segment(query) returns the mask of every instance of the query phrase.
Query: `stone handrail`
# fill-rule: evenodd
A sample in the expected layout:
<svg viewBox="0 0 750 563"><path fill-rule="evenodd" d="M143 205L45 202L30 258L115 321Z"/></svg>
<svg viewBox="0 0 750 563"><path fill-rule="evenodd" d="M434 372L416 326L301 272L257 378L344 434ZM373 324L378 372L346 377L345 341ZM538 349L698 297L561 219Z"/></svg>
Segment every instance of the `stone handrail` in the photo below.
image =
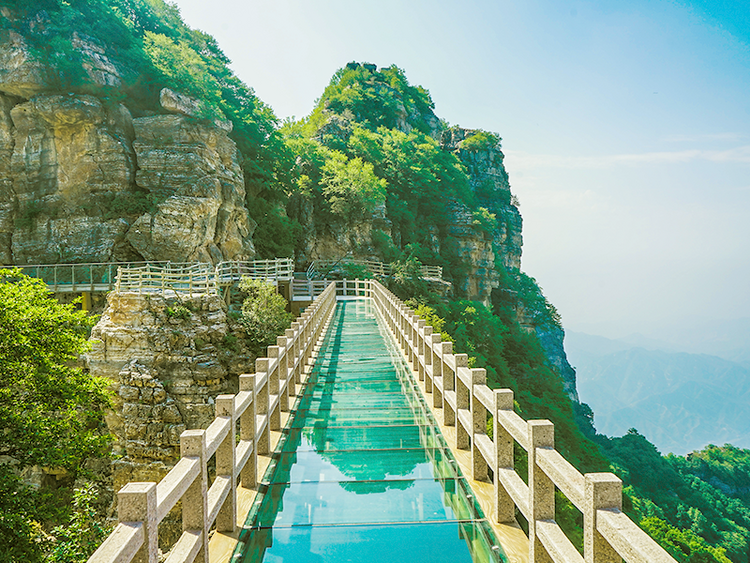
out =
<svg viewBox="0 0 750 563"><path fill-rule="evenodd" d="M217 531L232 532L236 529L237 484L239 479L243 487L250 488L257 486L257 454L270 454L270 430L281 430L281 411L289 411L289 399L296 391L295 385L301 383L311 356L334 307L336 298L335 284L330 284L285 333L277 338L277 345L268 347L268 357L256 359L255 374L239 376L239 394L217 396L215 406L215 419L206 430L186 430L180 437L181 459L159 483L128 483L118 493L118 525L106 540L89 559L87 563L128 563L132 561L154 563L158 562L158 524L181 499L183 533L166 558L166 563L191 563L196 560L208 562L208 534L215 522ZM211 457L215 457L216 477L209 488L207 462ZM239 421L239 441L235 438Z"/></svg>
<svg viewBox="0 0 750 563"><path fill-rule="evenodd" d="M346 297L360 297L369 296L370 287L366 280L336 280L332 281L324 280L292 280L292 290L293 300L298 301L306 301L314 299L324 291L330 283L334 283L336 287L337 296Z"/></svg>
<svg viewBox="0 0 750 563"><path fill-rule="evenodd" d="M554 424L547 420L525 420L514 412L513 391L506 389L491 390L486 384L486 370L468 368L468 355L453 353L452 342L443 342L439 334L377 281L371 281L372 296L376 306L388 324L429 396L436 416L441 414L443 425L456 427L456 448L471 451L472 479L495 482L495 517L499 523L514 523L516 507L529 522L529 562L608 563L624 560L630 563L676 563L672 557L622 512L622 482L612 473L590 473L583 476L554 449ZM584 514L584 556L580 554L555 521L555 486ZM528 486L516 472L514 466L514 442L528 451ZM493 439L487 435L487 413L493 417Z"/></svg>

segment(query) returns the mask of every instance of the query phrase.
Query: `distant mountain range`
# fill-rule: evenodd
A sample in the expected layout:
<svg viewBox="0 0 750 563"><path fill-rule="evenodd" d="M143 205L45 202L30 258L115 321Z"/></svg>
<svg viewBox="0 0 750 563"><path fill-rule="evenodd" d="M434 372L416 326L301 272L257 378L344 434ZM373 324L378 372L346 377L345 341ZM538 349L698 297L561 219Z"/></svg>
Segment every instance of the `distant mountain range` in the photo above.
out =
<svg viewBox="0 0 750 563"><path fill-rule="evenodd" d="M634 426L664 453L684 454L710 443L720 445L727 443L746 448L750 447L750 371L747 350L743 349L741 340L723 337L717 331L700 342L702 350L712 348L740 361L732 361L715 355L682 352L679 345L638 335L616 340L571 331L566 335L565 346L569 361L576 368L579 394L582 402L589 403L595 414L595 426L599 432L612 436L622 435Z"/></svg>

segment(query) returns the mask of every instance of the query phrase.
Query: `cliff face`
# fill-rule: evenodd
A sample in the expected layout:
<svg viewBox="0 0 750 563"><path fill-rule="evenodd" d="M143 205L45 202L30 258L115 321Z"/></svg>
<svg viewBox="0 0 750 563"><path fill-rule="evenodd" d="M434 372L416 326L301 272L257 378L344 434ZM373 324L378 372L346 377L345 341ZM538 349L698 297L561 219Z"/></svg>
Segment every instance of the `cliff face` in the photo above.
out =
<svg viewBox="0 0 750 563"><path fill-rule="evenodd" d="M245 191L238 150L225 129L182 114L164 114L133 119L124 105L107 105L93 95L38 95L26 100L3 96L0 101L0 174L2 191L0 202L0 263L9 264L159 260L216 262L229 259L245 259L255 255L251 237L254 228L245 206Z"/></svg>
<svg viewBox="0 0 750 563"><path fill-rule="evenodd" d="M460 292L469 299L481 301L486 305L491 304L491 291L499 288L498 266L512 271L520 269L522 241L522 219L511 192L508 176L503 164L504 156L497 141L469 149L463 148L463 142L479 132L475 130L453 127L443 132L440 147L455 154L467 169L470 186L479 206L495 216L495 225L487 232L478 231L472 211L465 205L456 202L452 209L450 236L458 241L459 255L469 266L470 270L461 283Z"/></svg>
<svg viewBox="0 0 750 563"><path fill-rule="evenodd" d="M246 259L255 255L252 239L254 225L245 206L245 187L240 154L234 141L228 137L232 123L220 118L205 118L206 108L198 101L163 88L160 114L134 117L124 104L105 100L133 72L108 55L102 44L76 31L69 38L92 94L60 93L60 78L55 68L44 65L20 34L7 29L0 31L0 231L0 264L13 264L158 260L216 262L229 259ZM41 11L29 25L38 28L50 24Z"/></svg>
<svg viewBox="0 0 750 563"><path fill-rule="evenodd" d="M115 452L120 457L111 465L114 492L130 481L159 481L179 459L180 434L186 429L205 428L214 420L214 400L217 395L237 392L237 377L251 368L254 356L249 352L242 328L228 316L224 302L217 295L198 295L180 300L155 294L109 293L107 307L91 335L92 348L86 358L90 374L109 378L115 396L113 409L106 417L107 427L116 437ZM168 546L181 534L178 510L160 530L160 538Z"/></svg>

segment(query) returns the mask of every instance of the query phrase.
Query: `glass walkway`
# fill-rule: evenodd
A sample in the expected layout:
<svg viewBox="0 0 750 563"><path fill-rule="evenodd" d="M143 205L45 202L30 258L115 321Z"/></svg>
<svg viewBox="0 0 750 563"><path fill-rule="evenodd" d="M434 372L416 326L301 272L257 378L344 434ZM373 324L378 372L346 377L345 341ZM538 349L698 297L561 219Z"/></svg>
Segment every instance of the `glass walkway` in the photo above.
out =
<svg viewBox="0 0 750 563"><path fill-rule="evenodd" d="M368 300L339 302L308 384L276 449L232 559L238 563L282 562L327 563L349 562L428 563L496 562L505 560L488 525L421 395L402 356Z"/></svg>

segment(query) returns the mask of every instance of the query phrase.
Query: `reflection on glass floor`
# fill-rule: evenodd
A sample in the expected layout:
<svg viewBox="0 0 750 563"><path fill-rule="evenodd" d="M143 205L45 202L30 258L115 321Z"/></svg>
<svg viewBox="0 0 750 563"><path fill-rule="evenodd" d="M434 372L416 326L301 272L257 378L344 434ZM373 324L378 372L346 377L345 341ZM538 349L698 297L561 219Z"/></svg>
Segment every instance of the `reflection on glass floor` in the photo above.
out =
<svg viewBox="0 0 750 563"><path fill-rule="evenodd" d="M491 531L450 453L399 352L379 324L369 300L339 302L305 393L298 401L296 413L285 430L232 559L244 563L299 562L324 563L345 562L492 562L505 560Z"/></svg>

